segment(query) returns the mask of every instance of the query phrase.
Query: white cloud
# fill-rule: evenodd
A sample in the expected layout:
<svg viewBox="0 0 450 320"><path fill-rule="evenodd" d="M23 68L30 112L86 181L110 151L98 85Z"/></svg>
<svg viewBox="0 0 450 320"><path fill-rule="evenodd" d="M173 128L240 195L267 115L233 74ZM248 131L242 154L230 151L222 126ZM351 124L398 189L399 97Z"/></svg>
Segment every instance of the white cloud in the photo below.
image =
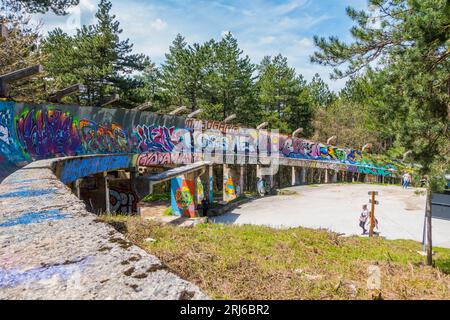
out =
<svg viewBox="0 0 450 320"><path fill-rule="evenodd" d="M288 29L304 29L302 30L308 29L320 23L321 22L330 18L330 16L326 14L325 14L315 17L316 16L305 15L300 17L292 18L288 17L284 17L280 20L279 25L281 28Z"/></svg>
<svg viewBox="0 0 450 320"><path fill-rule="evenodd" d="M32 22L35 24L39 24L42 20L44 23L40 32L45 35L50 31L56 28L60 28L65 32L69 34L74 34L76 30L80 28L84 24L92 24L94 21L94 14L97 8L95 0L80 0L78 5L67 9L67 15L63 16L58 16L50 12L44 15L42 14L37 14L32 17Z"/></svg>
<svg viewBox="0 0 450 320"><path fill-rule="evenodd" d="M306 0L291 0L286 3L278 6L277 8L276 6L275 12L281 15L283 15L291 12L305 5L308 1Z"/></svg>
<svg viewBox="0 0 450 320"><path fill-rule="evenodd" d="M162 30L163 30L167 27L167 23L161 19L159 18L158 18L152 22L151 25L152 28L159 31Z"/></svg>
<svg viewBox="0 0 450 320"><path fill-rule="evenodd" d="M275 41L275 37L273 36L264 36L259 39L259 45L265 45L273 43Z"/></svg>
<svg viewBox="0 0 450 320"><path fill-rule="evenodd" d="M289 64L309 81L316 72L334 89L342 87L340 83L329 80L330 68L310 64L309 57L315 50L312 37L323 25L323 21L330 19L330 23L336 23L335 19L327 9L330 5L308 0L288 0L275 2L267 0L238 1L186 0L154 0L150 1L136 0L123 1L112 0L112 9L123 30L122 39L130 38L135 52L149 55L152 60L158 64L163 62L170 45L177 33L182 33L188 43L207 41L212 38L219 39L232 30L245 54L249 56L254 63L259 63L265 55L275 55L280 53L288 58ZM79 6L81 24L92 24L95 20L94 16L98 0L81 0ZM68 17L58 17L47 13L44 18L46 24L45 29L49 30L59 27L71 34L76 30L67 23ZM339 0L329 1L336 4ZM344 9L339 15L345 15ZM326 9L317 8L324 5Z"/></svg>

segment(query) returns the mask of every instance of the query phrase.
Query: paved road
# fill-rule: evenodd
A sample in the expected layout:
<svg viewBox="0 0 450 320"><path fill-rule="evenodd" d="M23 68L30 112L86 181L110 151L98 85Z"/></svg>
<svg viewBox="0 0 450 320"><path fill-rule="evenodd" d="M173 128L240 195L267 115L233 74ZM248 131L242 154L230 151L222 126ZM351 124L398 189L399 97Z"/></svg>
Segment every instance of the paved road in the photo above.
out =
<svg viewBox="0 0 450 320"><path fill-rule="evenodd" d="M349 235L362 233L358 225L358 218L361 211L362 204L368 203L368 191L375 190L379 192L378 199L380 203L375 210L376 216L379 221L380 235L390 239L410 239L422 242L422 236L424 219L425 195L415 195L414 189L405 190L397 186L385 186L362 184L347 185L333 184L315 186L300 186L288 188L297 191L298 195L286 196L273 196L258 199L237 208L231 212L213 219L217 223L254 224L276 227L295 227L300 226L312 228L324 228ZM433 246L450 247L450 221L433 219Z"/></svg>

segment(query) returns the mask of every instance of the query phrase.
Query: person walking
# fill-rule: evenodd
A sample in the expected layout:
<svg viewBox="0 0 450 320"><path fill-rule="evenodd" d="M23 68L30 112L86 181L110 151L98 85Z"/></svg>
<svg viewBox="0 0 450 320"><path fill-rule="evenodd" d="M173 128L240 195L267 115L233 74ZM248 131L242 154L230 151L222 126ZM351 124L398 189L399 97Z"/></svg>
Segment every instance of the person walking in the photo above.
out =
<svg viewBox="0 0 450 320"><path fill-rule="evenodd" d="M402 177L402 187L405 189L407 189L409 182L409 178L410 180L409 174L406 172L405 172Z"/></svg>
<svg viewBox="0 0 450 320"><path fill-rule="evenodd" d="M363 230L362 236L363 234L364 236L367 232L366 228L366 224L368 220L369 216L369 211L366 203L362 207L363 210L360 215L359 220L359 225Z"/></svg>

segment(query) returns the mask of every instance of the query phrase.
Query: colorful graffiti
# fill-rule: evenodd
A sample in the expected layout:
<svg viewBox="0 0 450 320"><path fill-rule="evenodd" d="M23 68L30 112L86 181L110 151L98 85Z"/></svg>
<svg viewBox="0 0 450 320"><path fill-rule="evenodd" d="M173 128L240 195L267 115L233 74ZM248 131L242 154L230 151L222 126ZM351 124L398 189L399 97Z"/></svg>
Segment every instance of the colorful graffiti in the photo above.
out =
<svg viewBox="0 0 450 320"><path fill-rule="evenodd" d="M138 196L132 191L119 188L115 188L111 187L109 190L110 204L110 208L111 212L128 214L137 213Z"/></svg>
<svg viewBox="0 0 450 320"><path fill-rule="evenodd" d="M263 180L264 179L258 178L257 183L257 189L258 193L260 196L264 196L266 192L266 190L265 181Z"/></svg>
<svg viewBox="0 0 450 320"><path fill-rule="evenodd" d="M62 168L61 168L56 172L62 182L66 184L74 181L81 177L85 177L91 174L106 171L110 171L129 168L132 162L132 155L116 155L114 156L94 156L90 157L73 159L65 161Z"/></svg>
<svg viewBox="0 0 450 320"><path fill-rule="evenodd" d="M239 130L239 126L235 125L236 124L225 123L218 121L210 120L212 121L206 120L199 120L192 118L188 118L185 120L185 124L186 128L192 129L203 130L213 130L225 133L226 132L233 132L237 133Z"/></svg>
<svg viewBox="0 0 450 320"><path fill-rule="evenodd" d="M152 125L139 125L135 128L139 138L139 143L138 147L141 152L153 151L160 152L171 152L178 141L172 141L172 134L174 133L175 127L156 126Z"/></svg>
<svg viewBox="0 0 450 320"><path fill-rule="evenodd" d="M237 198L236 189L232 178L230 175L224 184L224 200L227 201L231 201Z"/></svg>
<svg viewBox="0 0 450 320"><path fill-rule="evenodd" d="M197 177L196 181L196 185L197 191L196 189L197 195L197 203L201 203L201 201L205 198L204 189L202 181L200 177Z"/></svg>
<svg viewBox="0 0 450 320"><path fill-rule="evenodd" d="M209 201L212 201L214 195L213 192L213 178L211 175L209 178Z"/></svg>
<svg viewBox="0 0 450 320"><path fill-rule="evenodd" d="M341 170L386 176L396 170L394 166L382 166L370 163L365 159L360 150L340 148L302 139L279 135L262 130L243 128L233 124L176 117L163 117L147 112L138 113L122 109L107 110L101 108L70 106L29 105L10 101L0 101L0 179L32 160L66 156L94 154L116 154L133 153L138 154L137 165L144 166L188 164L201 160L223 163L225 154L227 161L246 161L241 157L235 160L234 156L246 156L253 157L262 161L270 160L277 157L299 161L303 160L320 163L320 166L330 165L337 170Z"/></svg>
<svg viewBox="0 0 450 320"><path fill-rule="evenodd" d="M340 163L355 164L362 159L361 151L341 148L326 145L297 138L293 138L284 136L280 136L280 153L285 157L299 159L317 160L338 162Z"/></svg>
<svg viewBox="0 0 450 320"><path fill-rule="evenodd" d="M143 153L138 156L137 164L140 166L147 167L158 165L179 164L187 164L203 160L202 159L202 155L193 153L181 153L175 152L169 153L149 152L147 153Z"/></svg>
<svg viewBox="0 0 450 320"><path fill-rule="evenodd" d="M171 205L173 214L188 217L196 217L194 198L194 190L195 186L193 180L187 180L183 177L171 178Z"/></svg>
<svg viewBox="0 0 450 320"><path fill-rule="evenodd" d="M131 145L128 134L120 125L113 123L110 128L106 125L98 125L94 122L89 120L84 119L80 121L79 126L80 134L84 149L88 153L128 153L131 149Z"/></svg>
<svg viewBox="0 0 450 320"><path fill-rule="evenodd" d="M16 164L24 162L26 158L22 152L20 146L17 141L14 126L14 103L9 101L5 102L1 101L0 104L0 180L8 174L18 168Z"/></svg>
<svg viewBox="0 0 450 320"><path fill-rule="evenodd" d="M39 110L35 109L25 110L16 120L17 135L22 146L27 153L32 157L36 159L44 159L49 157L66 156L70 156L78 154L82 152L82 148L80 139L78 135L76 120L71 116L69 112L64 112L58 109L49 108L45 110Z"/></svg>

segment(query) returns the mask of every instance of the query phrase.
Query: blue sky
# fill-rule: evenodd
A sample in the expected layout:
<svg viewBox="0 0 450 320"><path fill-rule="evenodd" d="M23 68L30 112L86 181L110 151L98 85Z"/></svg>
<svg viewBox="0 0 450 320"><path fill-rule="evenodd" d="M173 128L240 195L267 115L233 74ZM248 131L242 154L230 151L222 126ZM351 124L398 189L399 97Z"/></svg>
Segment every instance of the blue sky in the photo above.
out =
<svg viewBox="0 0 450 320"><path fill-rule="evenodd" d="M218 40L225 32L230 31L238 40L240 46L254 63L258 63L266 55L275 55L280 53L287 57L289 64L309 81L316 72L320 74L333 90L338 90L344 86L345 80L331 81L329 77L331 69L309 63L309 57L314 51L313 35L326 36L335 35L344 40L351 40L349 30L353 22L345 15L345 9L348 5L361 10L367 6L366 0L214 0L112 0L112 11L120 22L123 30L123 38L129 38L134 45L134 51L150 56L155 63L159 64L164 61L164 55L177 33L181 33L189 43L206 41L212 38ZM80 0L79 6L71 9L68 16L60 17L50 14L34 16L36 20L42 20L44 33L56 27L60 27L71 35L80 24L93 23L98 0Z"/></svg>

